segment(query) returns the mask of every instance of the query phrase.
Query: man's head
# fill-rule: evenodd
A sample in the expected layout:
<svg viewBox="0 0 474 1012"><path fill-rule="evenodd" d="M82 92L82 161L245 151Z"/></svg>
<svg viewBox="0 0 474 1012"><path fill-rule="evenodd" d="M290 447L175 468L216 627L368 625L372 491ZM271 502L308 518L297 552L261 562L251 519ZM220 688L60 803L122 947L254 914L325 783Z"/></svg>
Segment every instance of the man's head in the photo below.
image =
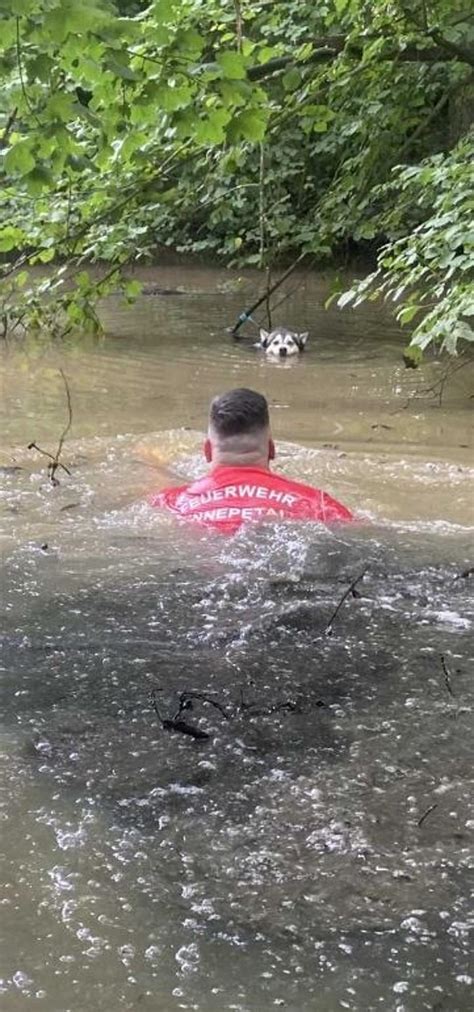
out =
<svg viewBox="0 0 474 1012"><path fill-rule="evenodd" d="M260 393L244 388L237 388L213 399L210 406L208 436L204 445L206 460L214 465L243 466L259 466L268 467L269 461L275 458L275 448L271 434L267 400Z"/></svg>

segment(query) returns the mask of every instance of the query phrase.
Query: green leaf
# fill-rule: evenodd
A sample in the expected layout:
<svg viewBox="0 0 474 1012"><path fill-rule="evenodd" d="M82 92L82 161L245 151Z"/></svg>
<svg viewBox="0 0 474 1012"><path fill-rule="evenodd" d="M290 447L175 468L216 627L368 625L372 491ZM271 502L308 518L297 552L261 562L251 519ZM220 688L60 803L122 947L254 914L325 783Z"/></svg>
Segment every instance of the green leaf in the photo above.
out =
<svg viewBox="0 0 474 1012"><path fill-rule="evenodd" d="M190 103L192 92L189 84L185 83L180 86L171 87L163 85L157 88L154 93L155 109L159 109L165 112L173 112L177 110L186 108ZM151 111L153 117L153 105Z"/></svg>
<svg viewBox="0 0 474 1012"><path fill-rule="evenodd" d="M114 57L109 57L106 61L105 65L107 69L117 76L126 81L135 82L143 80L143 74L134 70L127 64L118 60Z"/></svg>
<svg viewBox="0 0 474 1012"><path fill-rule="evenodd" d="M423 360L423 352L420 347L409 345L403 349L402 355L406 368L411 369L415 369L419 367Z"/></svg>
<svg viewBox="0 0 474 1012"><path fill-rule="evenodd" d="M223 80L218 82L217 86L222 99L227 106L232 106L236 107L245 105L251 92L250 86L245 82L231 83L227 80Z"/></svg>
<svg viewBox="0 0 474 1012"><path fill-rule="evenodd" d="M51 72L55 65L55 61L51 57L44 53L38 53L34 58L29 60L27 66L27 71L28 81L32 82L36 79L42 82L48 82L51 74Z"/></svg>
<svg viewBox="0 0 474 1012"><path fill-rule="evenodd" d="M224 126L229 119L229 115L226 110L217 110L208 117L198 122L195 131L195 140L200 144L217 144L222 143L225 137ZM219 112L223 113L223 118L219 117Z"/></svg>
<svg viewBox="0 0 474 1012"><path fill-rule="evenodd" d="M313 44L308 42L299 47L298 52L298 58L303 62L309 59L312 54L314 49Z"/></svg>
<svg viewBox="0 0 474 1012"><path fill-rule="evenodd" d="M258 62L262 64L266 63L270 60L276 57L281 55L281 51L278 47L274 46L263 46L258 53Z"/></svg>
<svg viewBox="0 0 474 1012"><path fill-rule="evenodd" d="M110 13L103 10L95 0L81 0L81 4L74 0L61 0L58 4L44 15L43 23L39 22L36 31L35 36L43 40L45 36L57 43L64 43L70 34L77 43L77 37L85 37L89 32L96 31L100 27L106 27L110 18ZM44 3L44 8L51 5Z"/></svg>
<svg viewBox="0 0 474 1012"><path fill-rule="evenodd" d="M61 6L51 11L45 16L43 25L46 34L56 43L63 43L69 34L74 33L81 28L80 13L78 18L72 10L67 11Z"/></svg>
<svg viewBox="0 0 474 1012"><path fill-rule="evenodd" d="M266 131L267 117L263 111L249 110L240 113L234 117L229 126L229 139L233 141L243 139L253 141L259 141L263 140Z"/></svg>
<svg viewBox="0 0 474 1012"><path fill-rule="evenodd" d="M37 255L36 260L42 263L47 263L53 260L55 255L55 249L53 248L43 250Z"/></svg>
<svg viewBox="0 0 474 1012"><path fill-rule="evenodd" d="M458 340L461 339L465 340L469 342L474 342L474 329L470 327L470 325L463 321L458 321L456 328L456 336Z"/></svg>
<svg viewBox="0 0 474 1012"><path fill-rule="evenodd" d="M10 0L10 2L8 5L9 10L12 14L22 16L20 15L30 14L32 5L31 0Z"/></svg>
<svg viewBox="0 0 474 1012"><path fill-rule="evenodd" d="M9 225L0 230L0 252L8 252L19 247L24 239L24 233L21 229L14 226Z"/></svg>
<svg viewBox="0 0 474 1012"><path fill-rule="evenodd" d="M245 59L238 53L234 51L224 51L219 54L216 61L221 68L226 78L233 80L240 80L246 77Z"/></svg>
<svg viewBox="0 0 474 1012"><path fill-rule="evenodd" d="M419 331L415 331L409 346L411 349L416 348L424 350L428 347L432 340L432 336L431 332L426 330L422 331L417 330Z"/></svg>
<svg viewBox="0 0 474 1012"><path fill-rule="evenodd" d="M333 302L337 299L339 295L340 289L338 289L330 294L324 303L324 309L327 310L329 309Z"/></svg>
<svg viewBox="0 0 474 1012"><path fill-rule="evenodd" d="M357 294L358 294L356 290L349 290L340 295L337 301L337 306L341 309L349 305L355 298Z"/></svg>
<svg viewBox="0 0 474 1012"><path fill-rule="evenodd" d="M403 325L410 323L422 307L419 305L408 305L400 309L396 315L397 320Z"/></svg>
<svg viewBox="0 0 474 1012"><path fill-rule="evenodd" d="M158 23L162 22L164 23L176 21L181 0L154 0L153 5L153 9Z"/></svg>
<svg viewBox="0 0 474 1012"><path fill-rule="evenodd" d="M27 181L28 192L34 196L38 196L46 189L50 189L54 184L54 178L51 172L44 166L36 165L34 169L25 177L26 183Z"/></svg>
<svg viewBox="0 0 474 1012"><path fill-rule="evenodd" d="M90 289L91 285L91 279L88 271L81 271L76 275L75 279L75 283L77 288L81 293L85 293Z"/></svg>
<svg viewBox="0 0 474 1012"><path fill-rule="evenodd" d="M189 29L185 30L180 30L176 38L176 44L181 49L193 54L195 56L202 52L205 47L205 40L200 33L193 29Z"/></svg>
<svg viewBox="0 0 474 1012"><path fill-rule="evenodd" d="M283 76L282 80L285 91L293 91L298 88L301 83L301 73L296 67L292 67L288 70L287 70Z"/></svg>
<svg viewBox="0 0 474 1012"><path fill-rule="evenodd" d="M72 118L75 101L74 96L66 92L57 92L51 96L48 100L45 111L47 115L54 119L57 119L66 122Z"/></svg>
<svg viewBox="0 0 474 1012"><path fill-rule="evenodd" d="M126 297L127 301L131 303L135 301L137 297L141 294L143 288L143 284L137 280L127 280L123 288L124 293Z"/></svg>
<svg viewBox="0 0 474 1012"><path fill-rule="evenodd" d="M8 174L24 176L34 168L35 164L35 159L31 151L30 142L25 140L17 143L8 150L4 159L4 166L5 170Z"/></svg>

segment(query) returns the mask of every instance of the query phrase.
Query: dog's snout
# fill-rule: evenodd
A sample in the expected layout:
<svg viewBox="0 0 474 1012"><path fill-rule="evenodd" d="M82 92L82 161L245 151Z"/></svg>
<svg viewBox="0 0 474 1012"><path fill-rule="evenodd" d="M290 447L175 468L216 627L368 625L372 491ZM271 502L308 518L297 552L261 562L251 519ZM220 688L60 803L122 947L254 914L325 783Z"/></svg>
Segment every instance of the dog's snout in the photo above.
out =
<svg viewBox="0 0 474 1012"><path fill-rule="evenodd" d="M283 347L280 347L279 352L280 357L286 357L287 353L287 349L285 346L281 346Z"/></svg>

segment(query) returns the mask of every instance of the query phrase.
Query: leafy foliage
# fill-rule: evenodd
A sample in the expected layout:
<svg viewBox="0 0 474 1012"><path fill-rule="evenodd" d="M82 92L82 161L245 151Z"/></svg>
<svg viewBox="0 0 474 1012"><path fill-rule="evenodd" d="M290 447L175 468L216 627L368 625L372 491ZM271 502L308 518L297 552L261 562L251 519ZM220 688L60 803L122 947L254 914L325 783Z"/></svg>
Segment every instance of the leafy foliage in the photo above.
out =
<svg viewBox="0 0 474 1012"><path fill-rule="evenodd" d="M472 284L472 273L474 262L474 230L472 215L474 208L474 191L472 167L474 158L474 139L469 135L446 155L439 154L409 168L396 167L391 182L379 188L380 199L387 205L386 218L390 220L392 233L403 234L384 246L379 253L377 269L339 298L339 306L358 305L367 298L381 297L401 305L396 311L396 318L403 324L411 324L416 317L420 318L411 338L412 349L424 350L431 342L440 349L455 355L459 342L474 342L474 330L469 322L474 315L474 288ZM414 213L422 220L413 227ZM419 361L419 356L411 352L411 361Z"/></svg>
<svg viewBox="0 0 474 1012"><path fill-rule="evenodd" d="M297 251L319 258L332 256L347 244L389 240L379 254L378 271L359 285L352 301L397 290L399 320L406 323L427 309L414 337L421 348L433 339L450 352L467 333L469 309L468 265L472 249L460 234L462 217L469 205L468 136L452 149L447 114L472 79L474 33L463 0L378 0L370 5L361 0L290 0L286 3L251 0L154 0L149 6L133 1L82 0L0 0L0 153L3 195L0 255L4 261L0 297L4 327L41 326L60 334L72 328L98 329L97 298L119 284L130 301L138 292L121 273L128 262L152 257L162 246L218 257L231 264L255 263L263 266ZM86 267L97 260L110 264L98 285ZM30 269L47 264L48 276Z"/></svg>

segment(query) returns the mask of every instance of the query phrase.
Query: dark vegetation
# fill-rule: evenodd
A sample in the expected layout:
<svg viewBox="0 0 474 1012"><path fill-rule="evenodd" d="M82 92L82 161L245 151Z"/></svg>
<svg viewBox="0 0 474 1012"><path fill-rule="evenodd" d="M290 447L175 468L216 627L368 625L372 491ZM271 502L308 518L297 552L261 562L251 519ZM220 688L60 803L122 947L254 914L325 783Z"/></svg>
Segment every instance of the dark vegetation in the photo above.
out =
<svg viewBox="0 0 474 1012"><path fill-rule="evenodd" d="M72 329L98 330L97 299L120 286L129 302L140 292L139 282L127 280L127 264L152 260L162 248L213 258L234 266L255 265L265 270L300 256L310 263L329 261L351 250L369 250L377 267L349 292L337 293L341 307L379 296L393 301L399 322L415 327L409 354L414 365L427 344L455 353L462 342L471 342L473 241L472 133L474 22L467 0L375 0L327 0L319 5L310 0L155 0L151 4L89 0L0 0L0 147L2 190L0 308L4 333L37 326L59 336ZM107 263L100 280L87 267L94 262ZM29 269L50 263L47 277Z"/></svg>

